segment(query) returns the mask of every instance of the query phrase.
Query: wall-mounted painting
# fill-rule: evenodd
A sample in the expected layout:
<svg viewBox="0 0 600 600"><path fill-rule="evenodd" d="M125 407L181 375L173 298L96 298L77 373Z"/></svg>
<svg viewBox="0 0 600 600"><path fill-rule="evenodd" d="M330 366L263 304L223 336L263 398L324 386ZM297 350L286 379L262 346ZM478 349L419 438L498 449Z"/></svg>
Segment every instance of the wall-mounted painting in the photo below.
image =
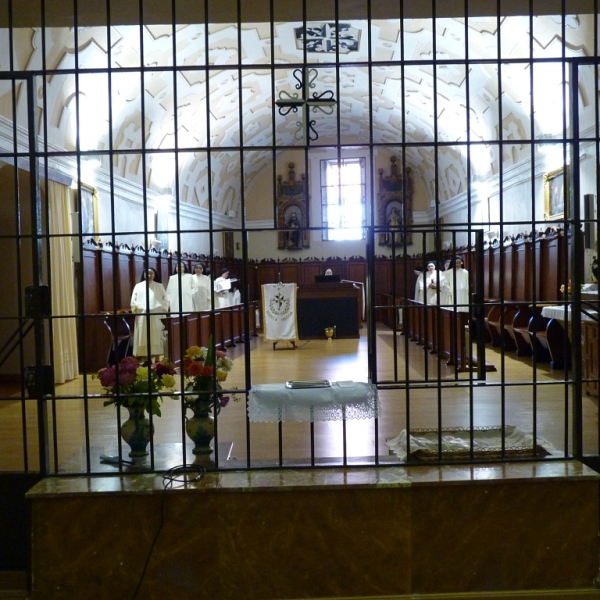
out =
<svg viewBox="0 0 600 600"><path fill-rule="evenodd" d="M310 231L306 229L309 225L306 179L303 173L297 181L293 163L288 163L288 179L284 181L283 176L277 176L277 216L278 226L281 230L278 234L278 250L299 250L310 247Z"/></svg>
<svg viewBox="0 0 600 600"><path fill-rule="evenodd" d="M235 259L234 250L234 231L223 231L223 257L229 259Z"/></svg>
<svg viewBox="0 0 600 600"><path fill-rule="evenodd" d="M99 241L98 231L99 233L98 216L98 194L96 189L87 185L81 184L80 188L79 205L79 210L81 218L81 232L83 241L92 238Z"/></svg>
<svg viewBox="0 0 600 600"><path fill-rule="evenodd" d="M399 173L396 156L391 156L390 175L386 177L384 168L379 168L378 213L378 225L385 227L379 236L379 246L385 246L400 245L404 243L410 244L412 241L410 231L406 226L412 224L412 191L410 169L406 168L406 174Z"/></svg>
<svg viewBox="0 0 600 600"><path fill-rule="evenodd" d="M565 215L565 207L568 206L568 172L563 167L545 174L543 178L544 186L544 199L545 203L544 214L544 220L556 220L563 219Z"/></svg>

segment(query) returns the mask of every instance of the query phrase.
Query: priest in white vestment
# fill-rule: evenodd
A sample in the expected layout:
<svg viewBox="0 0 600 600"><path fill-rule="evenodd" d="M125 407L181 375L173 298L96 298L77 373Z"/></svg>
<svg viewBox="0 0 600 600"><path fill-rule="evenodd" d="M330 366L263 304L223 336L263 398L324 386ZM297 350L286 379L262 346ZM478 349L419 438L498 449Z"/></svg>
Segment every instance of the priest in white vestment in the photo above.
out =
<svg viewBox="0 0 600 600"><path fill-rule="evenodd" d="M204 266L202 263L198 263L195 267L194 278L196 286L196 291L194 295L194 309L197 311L204 311L212 309L211 289L211 278L204 274Z"/></svg>
<svg viewBox="0 0 600 600"><path fill-rule="evenodd" d="M196 292L196 283L193 275L187 271L187 266L183 263L179 263L174 273L169 279L166 293L169 304L169 309L171 313L177 313L182 312L186 313L195 311L194 296ZM180 302L180 289L181 291L181 305Z"/></svg>
<svg viewBox="0 0 600 600"><path fill-rule="evenodd" d="M136 315L134 330L133 352L134 356L143 359L150 357L157 359L163 354L163 333L164 327L161 320L165 315L168 307L168 303L165 290L162 283L155 281L156 272L150 268L142 273L142 280L134 288L131 300L131 311ZM150 327L150 348L148 348L148 323Z"/></svg>

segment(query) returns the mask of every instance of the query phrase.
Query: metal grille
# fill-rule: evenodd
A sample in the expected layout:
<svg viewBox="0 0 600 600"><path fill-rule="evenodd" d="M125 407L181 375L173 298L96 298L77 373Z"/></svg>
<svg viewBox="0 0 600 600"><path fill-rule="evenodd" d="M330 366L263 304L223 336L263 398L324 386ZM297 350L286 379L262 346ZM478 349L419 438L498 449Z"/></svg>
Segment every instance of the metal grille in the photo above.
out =
<svg viewBox="0 0 600 600"><path fill-rule="evenodd" d="M461 461L486 461L476 435L482 429L500 431L493 459L596 458L598 450L597 410L591 396L598 393L597 303L582 285L589 281L597 248L598 76L596 3L590 14L532 15L482 14L443 15L435 1L430 15L411 14L408 4L368 5L355 15L336 2L329 8L304 2L289 8L269 2L224 6L215 0L187 13L178 3L138 3L131 12L108 3L57 14L43 2L41 15L31 15L10 2L1 22L0 113L3 209L0 239L4 261L6 294L0 312L2 336L0 418L9 434L2 443L0 470L57 474L156 471L197 460L186 434L184 359L188 346L213 340L234 359L234 368L222 388L238 398L216 414L211 468L238 469L417 463L409 434L404 459L390 451L400 432L437 431L437 442L426 460L456 461L457 453L445 454L446 432L468 431ZM240 282L241 304L222 312L213 287L211 312L163 311L168 337L164 349L177 368L175 400L165 392L147 391L148 400L161 400L163 415L152 415L148 459L133 465L119 433L127 411L106 406L95 372L129 352L136 316L129 314L133 286L149 267L165 285L180 261L191 270L201 261L215 280L224 267ZM354 346L340 338L307 341L288 354L265 343L261 285L280 282L307 285L328 268L365 291L363 331ZM369 421L252 423L247 416L248 393L254 385L308 377L369 381L377 386L384 412ZM366 160L367 216L364 241L328 242L319 202L321 160ZM414 301L418 272L433 261L436 271L458 254L469 271L470 296L465 304L455 297L446 307ZM507 428L516 425L530 435L531 452L512 453ZM302 233L291 238L283 207L298 206ZM402 181L396 198L385 194L394 168ZM151 345L151 317L146 315L146 343ZM301 185L295 192L282 192L281 183ZM542 316L549 304L564 315ZM457 270L448 279L457 290Z"/></svg>

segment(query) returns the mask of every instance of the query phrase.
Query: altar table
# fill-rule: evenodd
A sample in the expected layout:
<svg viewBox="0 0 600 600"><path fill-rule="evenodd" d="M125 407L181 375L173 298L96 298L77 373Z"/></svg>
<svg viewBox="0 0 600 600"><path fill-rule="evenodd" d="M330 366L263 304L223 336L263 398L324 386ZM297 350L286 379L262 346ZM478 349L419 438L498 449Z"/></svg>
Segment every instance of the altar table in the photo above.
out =
<svg viewBox="0 0 600 600"><path fill-rule="evenodd" d="M253 386L249 393L248 414L250 422L271 422L286 421L305 422L375 418L381 415L381 406L376 387L372 384L361 382L343 381L345 382L332 382L332 386L323 388L289 389L283 383L273 384L264 384Z"/></svg>

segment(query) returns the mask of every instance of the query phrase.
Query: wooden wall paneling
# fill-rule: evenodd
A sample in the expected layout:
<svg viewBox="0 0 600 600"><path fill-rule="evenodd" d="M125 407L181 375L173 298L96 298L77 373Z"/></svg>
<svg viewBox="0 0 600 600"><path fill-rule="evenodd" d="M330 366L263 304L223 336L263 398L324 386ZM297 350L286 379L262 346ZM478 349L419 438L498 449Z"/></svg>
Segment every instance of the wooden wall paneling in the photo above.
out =
<svg viewBox="0 0 600 600"><path fill-rule="evenodd" d="M160 261L160 256L158 252L154 249L149 249L147 255L148 267L154 269L157 274L161 276ZM166 284L165 287L166 289Z"/></svg>
<svg viewBox="0 0 600 600"><path fill-rule="evenodd" d="M116 279L118 283L118 298L120 306L116 308L130 308L133 289L136 283L140 281L143 270L143 262L140 261L139 271L137 271L137 278L135 263L136 257L128 247L121 247L118 252L118 259L117 263L118 273Z"/></svg>
<svg viewBox="0 0 600 600"><path fill-rule="evenodd" d="M188 272L193 273L191 256L186 252L183 252L181 256L180 262L181 262L187 267L188 271Z"/></svg>
<svg viewBox="0 0 600 600"><path fill-rule="evenodd" d="M244 316L243 305L236 305L231 308L232 332L232 340L234 344L243 340L244 327L243 316Z"/></svg>
<svg viewBox="0 0 600 600"><path fill-rule="evenodd" d="M113 247L105 245L101 252L101 267L102 285L99 291L102 295L102 310L110 311L120 307L115 307L115 298L114 294L116 285L118 291L119 283L114 276L114 259L115 255ZM117 302L120 299L117 293Z"/></svg>
<svg viewBox="0 0 600 600"><path fill-rule="evenodd" d="M204 312L198 313L198 345L201 346L208 347L210 339L212 328L212 314L209 310Z"/></svg>
<svg viewBox="0 0 600 600"><path fill-rule="evenodd" d="M518 302L530 302L532 299L532 270L531 243L522 238L516 238L514 245L513 258L514 262L513 299Z"/></svg>
<svg viewBox="0 0 600 600"><path fill-rule="evenodd" d="M366 262L363 258L363 260L352 260L347 263L347 279L351 281L361 282L364 285L366 285Z"/></svg>
<svg viewBox="0 0 600 600"><path fill-rule="evenodd" d="M247 275L245 283L245 288L242 292L242 300L246 297L251 301L259 299L261 291L260 286L258 282L258 266L252 263L248 265L247 271ZM246 296L244 296L245 292Z"/></svg>
<svg viewBox="0 0 600 600"><path fill-rule="evenodd" d="M502 247L504 262L504 274L503 297L505 301L513 300L513 268L514 262L513 258L515 250L515 247L512 241Z"/></svg>
<svg viewBox="0 0 600 600"><path fill-rule="evenodd" d="M84 246L82 251L80 291L80 296L82 301L81 310L82 314L99 314L103 309L103 304L102 292L103 286L101 264L101 259L102 253L97 247L88 247Z"/></svg>
<svg viewBox="0 0 600 600"><path fill-rule="evenodd" d="M278 283L279 281L278 269L276 264L261 264L259 267L259 298L261 293L260 286L271 283Z"/></svg>
<svg viewBox="0 0 600 600"><path fill-rule="evenodd" d="M179 366L182 361L182 355L181 353L182 343L185 344L185 339L182 339L182 335L185 336L185 331L182 317L178 316L174 316L170 317L166 317L162 319L164 325L167 333L168 358L175 366Z"/></svg>
<svg viewBox="0 0 600 600"><path fill-rule="evenodd" d="M416 261L413 259L406 259L403 257L397 257L393 266L393 272L395 272L395 289L397 298L405 299L406 298L413 298L416 279L415 271ZM390 282L390 291L392 291L392 282Z"/></svg>
<svg viewBox="0 0 600 600"><path fill-rule="evenodd" d="M199 324L198 326L199 313L190 313L183 316L185 327L186 336L185 339L185 349L186 349L192 346L200 346L199 339Z"/></svg>
<svg viewBox="0 0 600 600"><path fill-rule="evenodd" d="M390 260L386 259L376 259L374 267L375 272L373 278L375 290L374 289L375 294L388 294L392 293L392 283L391 272L392 264Z"/></svg>
<svg viewBox="0 0 600 600"><path fill-rule="evenodd" d="M214 312L214 330L212 330L214 342L216 347L220 347L225 349L224 336L223 318L223 314L220 310Z"/></svg>
<svg viewBox="0 0 600 600"><path fill-rule="evenodd" d="M281 281L283 283L298 283L300 270L299 267L299 263L280 263L278 266L278 281Z"/></svg>
<svg viewBox="0 0 600 600"><path fill-rule="evenodd" d="M390 269L390 278L393 270L395 277L395 281L390 281L390 293L394 293L398 298L402 298L406 300L410 299L414 299L415 285L418 275L415 271L420 262L415 260L403 261L398 260ZM393 287L395 283L395 288Z"/></svg>
<svg viewBox="0 0 600 600"><path fill-rule="evenodd" d="M161 278L162 282L168 281L168 279L170 272L170 260L169 253L166 249L160 252L160 259L158 268L158 272Z"/></svg>
<svg viewBox="0 0 600 600"><path fill-rule="evenodd" d="M471 293L475 291L478 285L477 276L478 272L477 265L477 255L474 247L463 251L459 251L457 255L462 257L463 261L463 268L467 270L469 274L469 284ZM493 282L489 282L492 286L490 293L494 292ZM495 254L493 254L492 262L496 260Z"/></svg>
<svg viewBox="0 0 600 600"><path fill-rule="evenodd" d="M137 282L141 281L142 272L146 268L145 253L141 247L139 247L134 250L130 260L130 277L129 281L130 289L130 294ZM166 285L163 280L163 285Z"/></svg>
<svg viewBox="0 0 600 600"><path fill-rule="evenodd" d="M232 309L228 308L221 311L222 319L222 330L223 334L222 341L222 346L227 347L234 345L233 327L232 316Z"/></svg>
<svg viewBox="0 0 600 600"><path fill-rule="evenodd" d="M543 265L546 260L542 258L542 253L546 245L543 239L537 238L533 243L531 248L534 255L531 257L533 262L533 268L535 271L535 282L534 279L534 274L532 270L531 274L531 299L534 299L539 302L541 298L541 284L540 282Z"/></svg>
<svg viewBox="0 0 600 600"><path fill-rule="evenodd" d="M496 245L490 249L490 268L491 268L489 280L489 290L490 298L499 299L501 295L500 287L501 279L501 254L503 249L501 245ZM473 273L477 271L472 268Z"/></svg>
<svg viewBox="0 0 600 600"><path fill-rule="evenodd" d="M567 281L562 280L566 273L563 267L564 261L564 238L561 234L551 237L547 237L541 240L540 254L541 268L538 272L539 276L540 293L539 300L544 302L549 301L555 301L559 300L559 290L562 283L566 285Z"/></svg>
<svg viewBox="0 0 600 600"><path fill-rule="evenodd" d="M493 251L492 247L488 243L484 248L484 297L488 299L495 299L491 291L491 282L493 278Z"/></svg>
<svg viewBox="0 0 600 600"><path fill-rule="evenodd" d="M94 372L106 366L107 346L104 342L107 337L110 345L110 339L104 326L102 317L97 316L102 310L102 280L101 263L102 253L97 247L84 247L82 252L81 273L81 305L80 312L84 315L97 315L82 317L77 323L78 348L79 366L81 372L86 373Z"/></svg>
<svg viewBox="0 0 600 600"><path fill-rule="evenodd" d="M306 262L301 264L300 269L300 278L298 282L299 285L304 284L311 284L315 282L315 276L322 275L325 269L323 269L320 263L312 262Z"/></svg>

